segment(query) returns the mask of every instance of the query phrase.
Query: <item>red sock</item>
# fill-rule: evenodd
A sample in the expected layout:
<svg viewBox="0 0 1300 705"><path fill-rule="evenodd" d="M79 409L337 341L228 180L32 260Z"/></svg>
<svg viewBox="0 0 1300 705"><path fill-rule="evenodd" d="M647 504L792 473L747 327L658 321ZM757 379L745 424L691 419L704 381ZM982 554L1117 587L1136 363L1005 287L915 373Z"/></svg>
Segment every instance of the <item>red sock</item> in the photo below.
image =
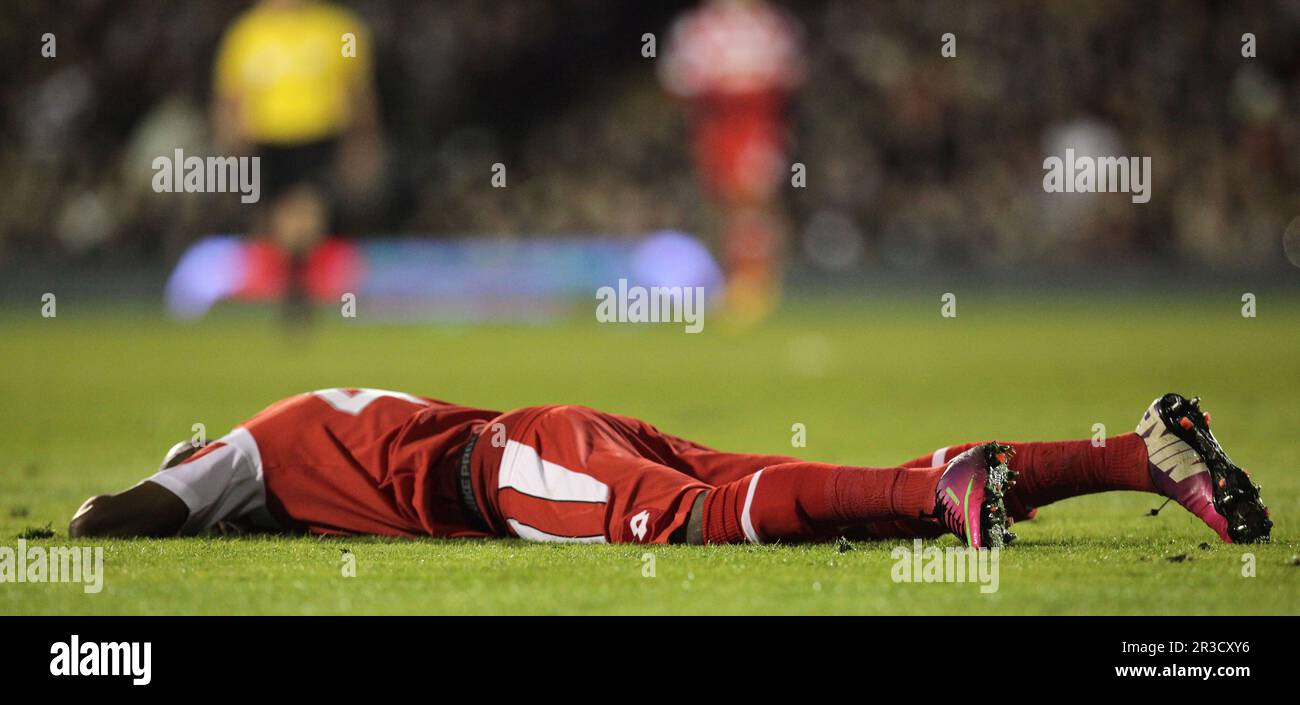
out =
<svg viewBox="0 0 1300 705"><path fill-rule="evenodd" d="M1105 491L1122 490L1157 492L1148 473L1146 444L1135 432L1105 439L1105 446L1097 447L1089 440L1050 442L1010 442L1017 452L1010 465L1019 475L1015 485L1006 495L1009 513L1016 519L1026 518L1030 510L1066 498ZM946 462L980 442L948 447L941 452L910 461L903 467L925 467L936 461Z"/></svg>
<svg viewBox="0 0 1300 705"><path fill-rule="evenodd" d="M861 525L878 520L905 518L911 519L933 512L935 491L942 469L863 468L799 462L774 465L711 490L704 501L703 535L706 543L762 542L779 540L794 541L834 536L846 527Z"/></svg>

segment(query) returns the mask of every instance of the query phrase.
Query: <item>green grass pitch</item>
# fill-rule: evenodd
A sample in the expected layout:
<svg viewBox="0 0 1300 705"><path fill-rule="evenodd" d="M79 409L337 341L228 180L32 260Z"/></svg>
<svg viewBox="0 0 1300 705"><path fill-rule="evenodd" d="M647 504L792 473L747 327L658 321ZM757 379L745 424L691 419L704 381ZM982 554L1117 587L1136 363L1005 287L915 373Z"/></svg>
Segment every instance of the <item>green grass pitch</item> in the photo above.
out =
<svg viewBox="0 0 1300 705"><path fill-rule="evenodd" d="M889 543L804 546L667 547L527 544L523 542L281 537L85 542L105 547L105 589L94 596L71 584L0 584L0 614L674 613L1032 613L1101 614L1300 613L1297 526L1300 522L1300 305L1293 292L1259 292L1259 317L1242 318L1239 291L1216 291L1194 299L1134 292L1089 298L960 294L957 319L940 318L938 296L795 301L767 327L739 334L708 318L702 335L684 335L680 326L600 325L586 316L551 325L376 325L327 317L306 340L286 341L265 312L226 308L199 324L173 324L151 311L110 309L61 299L57 319L40 319L38 303L0 311L0 546L15 546L20 531L50 523L57 535L40 543L65 544L67 518L84 497L129 486L155 468L164 450L201 422L214 437L279 397L335 385L392 388L498 409L545 403L580 403L645 418L666 430L724 449L779 453L845 464L888 465L961 441L1087 438L1099 422L1110 435L1131 431L1147 402L1164 391L1201 394L1227 450L1261 482L1276 525L1271 546L1228 547L1175 504L1151 518L1156 497L1134 493L1095 495L1045 507L1035 521L1016 525L1021 541L1001 556L998 592L982 595L974 584L894 583ZM795 423L805 424L807 446L790 447ZM342 576L344 550L356 558L356 577ZM1254 554L1256 577L1242 577L1244 553Z"/></svg>

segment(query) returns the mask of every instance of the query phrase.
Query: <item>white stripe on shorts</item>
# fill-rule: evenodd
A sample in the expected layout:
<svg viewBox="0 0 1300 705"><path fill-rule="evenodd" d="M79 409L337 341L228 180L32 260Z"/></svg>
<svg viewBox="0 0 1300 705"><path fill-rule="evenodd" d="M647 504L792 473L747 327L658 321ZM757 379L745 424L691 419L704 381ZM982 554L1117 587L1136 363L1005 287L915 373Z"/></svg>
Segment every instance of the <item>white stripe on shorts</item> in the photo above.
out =
<svg viewBox="0 0 1300 705"><path fill-rule="evenodd" d="M517 536L526 540L541 542L580 543L605 543L605 536L581 536L577 537L553 535L522 523L510 517L507 522Z"/></svg>
<svg viewBox="0 0 1300 705"><path fill-rule="evenodd" d="M603 502L608 500L609 490L607 485L588 475L574 471L541 458L533 447L513 440L508 440L502 456L498 478L498 489L511 488L524 494L550 501Z"/></svg>

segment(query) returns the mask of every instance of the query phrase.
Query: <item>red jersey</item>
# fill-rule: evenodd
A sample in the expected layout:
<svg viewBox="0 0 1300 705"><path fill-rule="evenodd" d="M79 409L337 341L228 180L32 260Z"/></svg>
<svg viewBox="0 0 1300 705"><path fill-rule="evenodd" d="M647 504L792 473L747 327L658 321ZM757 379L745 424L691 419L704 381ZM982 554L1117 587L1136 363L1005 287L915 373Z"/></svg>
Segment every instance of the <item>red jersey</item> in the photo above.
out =
<svg viewBox="0 0 1300 705"><path fill-rule="evenodd" d="M180 495L191 511L184 533L208 530L218 522L252 518L252 524L267 524L270 518L278 528L327 534L482 536L486 533L470 528L458 499L458 472L461 456L471 436L500 412L465 407L403 393L371 389L328 389L300 395L273 404L180 465L162 471L150 479Z"/></svg>

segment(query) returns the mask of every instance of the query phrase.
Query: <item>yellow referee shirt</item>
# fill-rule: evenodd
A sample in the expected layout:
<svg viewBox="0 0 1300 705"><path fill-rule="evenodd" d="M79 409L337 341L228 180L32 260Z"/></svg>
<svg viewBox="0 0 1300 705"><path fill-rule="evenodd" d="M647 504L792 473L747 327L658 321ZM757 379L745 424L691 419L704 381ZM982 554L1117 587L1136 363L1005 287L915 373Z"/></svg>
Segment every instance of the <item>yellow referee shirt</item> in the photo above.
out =
<svg viewBox="0 0 1300 705"><path fill-rule="evenodd" d="M347 126L351 118L352 96L355 86L368 79L370 70L370 37L362 21L350 11L330 4L310 0L297 5L260 4L239 16L226 31L219 48L215 68L215 88L222 96L235 98L249 138L256 144L295 145L334 137Z"/></svg>

